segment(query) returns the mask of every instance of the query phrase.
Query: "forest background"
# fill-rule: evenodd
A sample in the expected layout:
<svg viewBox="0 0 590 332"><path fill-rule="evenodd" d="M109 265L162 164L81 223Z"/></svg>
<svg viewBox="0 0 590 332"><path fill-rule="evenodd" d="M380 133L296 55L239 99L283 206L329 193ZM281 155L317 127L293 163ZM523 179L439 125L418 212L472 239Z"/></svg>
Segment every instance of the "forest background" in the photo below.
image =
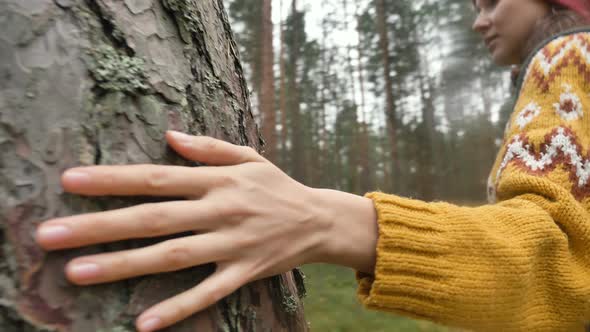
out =
<svg viewBox="0 0 590 332"><path fill-rule="evenodd" d="M509 69L494 67L483 44L470 27L475 16L470 0L224 0L229 13L248 81L254 112L266 142L265 156L298 181L310 186L336 189L358 194L376 190L429 201L440 200L466 205L485 204L487 178L502 138L504 127L512 110ZM308 292L306 314L313 331L442 331L446 329L431 324L364 310L356 301L354 276L351 270L325 265L306 266Z"/></svg>

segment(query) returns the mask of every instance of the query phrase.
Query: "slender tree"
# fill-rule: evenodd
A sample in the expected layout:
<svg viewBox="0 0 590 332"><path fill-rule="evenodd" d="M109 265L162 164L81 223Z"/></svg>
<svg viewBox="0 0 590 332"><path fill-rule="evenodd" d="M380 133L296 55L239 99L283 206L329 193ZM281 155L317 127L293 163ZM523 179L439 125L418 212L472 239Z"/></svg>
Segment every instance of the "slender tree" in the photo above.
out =
<svg viewBox="0 0 590 332"><path fill-rule="evenodd" d="M346 60L349 84L349 89L352 103L351 104L355 111L352 113L354 126L353 132L354 136L351 139L354 143L349 147L351 160L347 161L350 163L352 183L351 191L356 193L360 192L361 181L359 171L357 170L362 169L361 160L361 150L360 152L362 138L359 132L362 131L362 128L359 129L360 125L358 119L357 113L358 109L355 74L356 70L352 62L352 46L350 42L345 46L346 52ZM342 0L344 20L344 30L349 32L349 27L348 20L349 22L348 2L347 0Z"/></svg>
<svg viewBox="0 0 590 332"><path fill-rule="evenodd" d="M289 61L286 74L288 78L287 85L287 100L288 114L290 117L291 135L290 139L291 145L292 176L299 181L305 182L306 176L306 155L304 149L304 141L301 114L300 94L299 85L299 63L301 59L301 51L304 38L304 13L297 10L297 0L292 0L291 7L291 14L290 18L291 28L288 41L288 53Z"/></svg>
<svg viewBox="0 0 590 332"><path fill-rule="evenodd" d="M261 37L261 68L262 68L259 98L260 102L260 112L263 118L262 125L262 130L263 136L266 142L265 149L265 154L267 158L273 162L277 160L276 153L276 140L275 89L274 66L273 31L272 12L272 0L262 0Z"/></svg>
<svg viewBox="0 0 590 332"><path fill-rule="evenodd" d="M327 58L328 48L327 44L328 36L327 20L325 15L321 22L322 35L320 48L321 52L321 72L320 95L321 109L318 113L319 131L319 148L318 161L320 169L320 173L324 187L328 182L329 184L331 179L325 179L333 172L326 171L328 166L327 163L328 144L327 137L327 109L328 103L326 90L328 89L328 67ZM326 12L325 5L326 1L322 1L321 6L322 12Z"/></svg>
<svg viewBox="0 0 590 332"><path fill-rule="evenodd" d="M281 165L283 169L288 170L288 152L287 145L289 133L287 123L287 90L285 50L286 49L285 40L285 24L283 20L283 0L280 0L280 7L281 19L279 28L280 30L280 41L279 64L280 87L279 88L279 103L281 127L280 134L281 158Z"/></svg>
<svg viewBox="0 0 590 332"><path fill-rule="evenodd" d="M375 0L375 8L377 16L377 27L379 38L379 45L383 67L383 80L385 96L385 114L387 121L387 125L390 147L390 153L389 157L392 165L388 179L394 183L389 187L394 188L396 181L396 177L399 177L400 170L398 157L397 144L396 107L392 89L393 85L391 75L391 69L389 45L389 39L388 28L386 18L387 9L385 0Z"/></svg>
<svg viewBox="0 0 590 332"><path fill-rule="evenodd" d="M360 93L360 101L359 108L361 116L360 120L359 137L359 165L361 169L360 178L360 192L366 192L372 189L374 185L374 171L369 160L369 140L370 122L366 113L366 106L364 68L363 64L364 58L361 24L360 9L360 3L357 1L355 9L355 14L356 30L358 37L356 47L358 55L358 77Z"/></svg>

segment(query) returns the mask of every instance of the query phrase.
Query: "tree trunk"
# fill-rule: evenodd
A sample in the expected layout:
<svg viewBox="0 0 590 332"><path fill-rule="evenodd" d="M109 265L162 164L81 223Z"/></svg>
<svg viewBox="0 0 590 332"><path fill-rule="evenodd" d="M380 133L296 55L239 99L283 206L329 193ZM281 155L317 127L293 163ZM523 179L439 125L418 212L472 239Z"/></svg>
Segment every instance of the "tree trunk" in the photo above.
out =
<svg viewBox="0 0 590 332"><path fill-rule="evenodd" d="M77 256L149 245L164 239L138 240L46 253L35 244L32 235L40 221L55 217L122 207L155 200L146 198L87 198L63 193L59 183L60 174L67 168L79 165L149 163L191 165L166 148L163 133L168 129L217 137L234 143L261 148L261 140L253 119L241 66L221 0L79 0L0 0L0 204L0 332L39 331L133 331L133 319L147 307L193 286L213 272L214 264L179 272L142 277L120 282L87 287L77 287L67 282L63 273L65 262ZM307 331L300 298L304 292L301 273L295 272L251 283L212 307L172 327L166 331Z"/></svg>
<svg viewBox="0 0 590 332"><path fill-rule="evenodd" d="M419 149L418 153L420 162L419 167L419 173L418 177L420 181L419 185L420 189L420 199L427 201L434 200L435 177L434 160L435 116L434 118L435 107L433 97L433 83L431 78L425 73L419 73L418 78L420 89L420 93L422 104L422 124L421 128L422 134L418 143Z"/></svg>
<svg viewBox="0 0 590 332"><path fill-rule="evenodd" d="M361 144L361 139L362 127L359 123L357 115L358 111L358 105L356 95L356 81L354 75L355 69L353 65L351 53L352 46L349 42L346 46L346 60L348 68L350 83L350 88L352 100L355 110L353 122L355 127L355 134L350 145L351 156L348 161L350 165L352 180L352 192L357 194L361 192L361 173L358 169L362 169L361 159L359 148ZM344 19L344 30L348 32L348 5L347 0L342 0Z"/></svg>
<svg viewBox="0 0 590 332"><path fill-rule="evenodd" d="M281 168L285 171L289 169L288 164L287 143L288 139L287 118L287 111L286 82L286 72L285 49L285 32L284 23L282 15L283 11L283 0L280 0L280 11L281 15L280 30L280 40L279 63L280 78L279 97L280 119L281 122L280 139L281 152L280 163Z"/></svg>
<svg viewBox="0 0 590 332"><path fill-rule="evenodd" d="M384 75L384 89L386 98L385 103L385 113L387 121L388 136L390 141L391 172L389 173L393 192L398 186L396 177L400 176L400 170L397 150L396 111L392 88L391 69L389 50L389 38L387 30L386 13L386 5L384 0L376 0L377 23L377 27L379 35L379 44L381 51Z"/></svg>
<svg viewBox="0 0 590 332"><path fill-rule="evenodd" d="M266 145L265 156L273 162L277 162L276 151L276 127L275 104L274 54L273 41L272 0L262 0L262 22L261 45L261 79L260 96L259 100L260 104L260 109L263 120L262 125L263 136L266 141Z"/></svg>
<svg viewBox="0 0 590 332"><path fill-rule="evenodd" d="M319 186L324 187L334 186L334 182L332 182L331 174L334 173L329 168L328 158L329 148L327 137L327 108L328 102L326 92L328 88L328 65L326 55L328 51L327 40L326 18L324 17L321 24L322 33L321 44L320 48L321 52L320 61L321 65L321 86L320 91L321 107L318 113L319 135L319 141L320 143L318 147L319 152L317 158L319 169L317 170L320 174L320 179ZM321 11L324 12L325 8L325 2L321 1Z"/></svg>
<svg viewBox="0 0 590 332"><path fill-rule="evenodd" d="M367 117L366 110L365 85L363 61L364 57L362 46L362 37L360 11L360 3L357 1L355 9L355 18L357 25L356 29L358 37L357 43L358 63L359 83L361 99L360 106L361 121L360 130L360 143L359 141L360 151L359 155L361 171L361 182L360 187L361 193L363 193L373 189L374 185L374 170L369 160L369 138L370 122Z"/></svg>
<svg viewBox="0 0 590 332"><path fill-rule="evenodd" d="M291 153L292 175L295 180L306 183L309 183L306 172L306 155L304 149L304 142L302 121L299 79L299 64L301 53L300 39L304 29L301 14L297 9L297 0L292 0L291 8L293 24L293 41L289 48L289 68L287 87L288 112L290 113L291 124Z"/></svg>

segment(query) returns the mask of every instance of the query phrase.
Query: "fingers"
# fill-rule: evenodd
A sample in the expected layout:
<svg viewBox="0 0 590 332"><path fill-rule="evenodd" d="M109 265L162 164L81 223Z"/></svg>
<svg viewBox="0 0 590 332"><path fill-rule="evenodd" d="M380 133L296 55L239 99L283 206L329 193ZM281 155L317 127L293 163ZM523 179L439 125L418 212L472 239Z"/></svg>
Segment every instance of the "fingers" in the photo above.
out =
<svg viewBox="0 0 590 332"><path fill-rule="evenodd" d="M101 195L132 196L141 195L187 197L199 197L205 194L208 188L214 187L220 180L221 175L212 168L202 167L196 168L176 166L148 165L123 165L119 166L98 166L73 168L65 172L62 177L62 184L65 190L72 193L94 196Z"/></svg>
<svg viewBox="0 0 590 332"><path fill-rule="evenodd" d="M94 196L103 195L132 196L143 195L162 196L199 197L205 194L207 190L226 180L227 176L213 168L203 167L196 168L176 166L148 165L126 165L124 166L99 166L74 168L65 172L62 177L62 184L65 190L72 193ZM209 137L201 136L191 136L176 132L168 131L167 138L172 147L187 159L198 161L211 165L220 166L228 166L251 162L265 161L266 160L251 148L236 145Z"/></svg>
<svg viewBox="0 0 590 332"><path fill-rule="evenodd" d="M180 154L187 159L204 163L209 165L220 166L227 166L240 164L248 162L258 162L266 160L250 147L236 145L210 137L204 136L192 136L174 131L168 131L166 137L170 145Z"/></svg>
<svg viewBox="0 0 590 332"><path fill-rule="evenodd" d="M206 234L191 236L165 241L155 245L137 249L87 256L75 259L68 263L66 270L66 274L69 280L79 285L85 285L115 281L144 275L175 271L203 264L226 259L231 252L227 237L218 233L206 233Z"/></svg>
<svg viewBox="0 0 590 332"><path fill-rule="evenodd" d="M241 266L234 264L220 269L193 288L158 304L149 309L138 318L136 323L137 327L140 332L150 332L167 327L188 317L210 306L233 292L248 282L247 274Z"/></svg>
<svg viewBox="0 0 590 332"><path fill-rule="evenodd" d="M49 250L72 248L93 244L111 242L128 239L153 237L191 231L197 231L209 230L218 225L221 220L231 218L224 208L217 206L220 204L210 201L202 200L200 201L178 201L159 203L151 203L115 210L74 216L47 221L39 226L36 233L36 240L44 249Z"/></svg>

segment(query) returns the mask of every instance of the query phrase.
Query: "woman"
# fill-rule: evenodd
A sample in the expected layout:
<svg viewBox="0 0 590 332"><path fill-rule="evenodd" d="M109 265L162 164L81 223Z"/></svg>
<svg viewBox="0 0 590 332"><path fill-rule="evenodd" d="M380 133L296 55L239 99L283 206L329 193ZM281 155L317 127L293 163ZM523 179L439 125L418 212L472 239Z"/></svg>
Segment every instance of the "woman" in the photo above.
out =
<svg viewBox="0 0 590 332"><path fill-rule="evenodd" d="M249 281L277 274L310 262L324 262L351 267L357 271L359 300L368 307L474 330L509 331L580 331L590 320L590 153L590 94L590 32L571 33L545 41L536 51L526 41L545 39L550 34L581 25L588 16L587 4L581 0L474 0L478 15L473 28L481 34L495 62L501 65L522 64L516 105L490 178L490 193L498 202L474 208L462 207L444 203L428 203L376 192L361 197L337 191L310 188L297 183L251 149L208 138L167 132L168 143L185 158L205 163L211 166L195 168L171 166L106 166L70 169L61 178L66 191L84 195L151 195L189 198L185 200L160 203L46 221L37 229L37 240L47 251L97 243L191 231L198 234L139 249L76 258L67 265L66 274L73 283L88 285L216 262L216 272L194 288L149 308L136 321L140 332L159 330L211 305Z"/></svg>

